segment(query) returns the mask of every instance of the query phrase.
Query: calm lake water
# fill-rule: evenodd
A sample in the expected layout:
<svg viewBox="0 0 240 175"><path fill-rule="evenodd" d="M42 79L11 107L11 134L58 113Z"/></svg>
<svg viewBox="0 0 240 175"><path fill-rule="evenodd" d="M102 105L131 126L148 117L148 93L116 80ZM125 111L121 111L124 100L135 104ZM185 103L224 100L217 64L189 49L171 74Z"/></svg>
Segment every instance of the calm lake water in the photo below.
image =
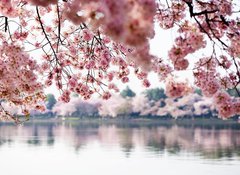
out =
<svg viewBox="0 0 240 175"><path fill-rule="evenodd" d="M27 123L22 126L16 126L9 124L0 124L0 170L2 175L95 175L99 174L110 175L176 175L240 175L240 124L186 124L182 125L170 124L140 124L136 123L128 124L124 123L118 124L70 123L51 123Z"/></svg>

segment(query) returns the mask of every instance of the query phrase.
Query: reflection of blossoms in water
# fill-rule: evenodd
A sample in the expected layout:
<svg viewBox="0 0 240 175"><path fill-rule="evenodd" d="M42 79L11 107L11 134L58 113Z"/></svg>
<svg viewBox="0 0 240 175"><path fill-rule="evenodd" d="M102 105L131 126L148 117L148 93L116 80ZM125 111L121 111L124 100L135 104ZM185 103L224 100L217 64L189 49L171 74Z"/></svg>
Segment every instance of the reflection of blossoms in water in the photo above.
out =
<svg viewBox="0 0 240 175"><path fill-rule="evenodd" d="M104 147L113 148L117 148L121 147L123 151L128 151L128 155L137 148L142 148L147 151L151 152L155 154L160 154L166 151L173 153L180 153L184 152L195 153L200 153L208 158L215 157L216 158L238 156L238 151L240 151L240 142L238 124L215 124L213 123L209 124L191 125L191 127L187 125L173 125L169 123L165 126L154 123L154 125L150 124L141 124L141 126L135 123L134 127L128 124L123 124L103 125L87 123L64 124L50 123L39 124L35 123L35 124L21 127L16 130L15 126L4 125L0 126L0 146L10 142L14 142L19 143L26 142L30 145L42 146L47 145L51 146L55 144L65 144L75 148L76 149L86 148L93 143L97 143Z"/></svg>

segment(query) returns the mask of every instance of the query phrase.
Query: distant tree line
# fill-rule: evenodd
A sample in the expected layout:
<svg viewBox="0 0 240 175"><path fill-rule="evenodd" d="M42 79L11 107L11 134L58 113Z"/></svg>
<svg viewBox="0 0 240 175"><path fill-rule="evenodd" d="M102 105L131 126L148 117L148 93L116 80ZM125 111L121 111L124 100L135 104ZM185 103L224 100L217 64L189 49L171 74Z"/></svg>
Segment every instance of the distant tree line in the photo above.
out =
<svg viewBox="0 0 240 175"><path fill-rule="evenodd" d="M111 110L108 116L108 111L105 112L105 117L112 117L112 112L116 112L115 113L114 117L125 118L137 118L141 117L148 118L157 118L161 117L162 119L179 118L217 118L216 110L212 108L211 104L205 104L201 98L203 98L201 90L197 89L194 91L192 95L196 99L188 99L193 101L186 102L188 101L186 99L182 99L181 97L173 99L169 99L166 94L164 88L154 88L148 89L138 95L128 86L120 92L120 96L116 98L117 102L116 101L117 108L112 103L106 105L110 108L107 110ZM78 96L74 96L75 101L70 101L70 104L66 104L58 102L53 94L48 94L45 103L47 110L45 113L35 113L34 116L43 118L56 117L62 117L87 118L97 118L104 117L100 114L102 114L103 107L107 108L103 101L91 102L80 100ZM134 109L134 102L138 96L142 96L145 104L141 109ZM236 95L234 91L229 90L229 95ZM155 111L162 111L160 110L166 111L165 114L161 114ZM168 108L174 108L170 110L175 111L176 112L169 112ZM173 105L169 105L170 101ZM173 107L174 104L178 106ZM236 115L235 119L239 117ZM198 109L195 109L197 105ZM175 114L176 113L179 113L179 115Z"/></svg>

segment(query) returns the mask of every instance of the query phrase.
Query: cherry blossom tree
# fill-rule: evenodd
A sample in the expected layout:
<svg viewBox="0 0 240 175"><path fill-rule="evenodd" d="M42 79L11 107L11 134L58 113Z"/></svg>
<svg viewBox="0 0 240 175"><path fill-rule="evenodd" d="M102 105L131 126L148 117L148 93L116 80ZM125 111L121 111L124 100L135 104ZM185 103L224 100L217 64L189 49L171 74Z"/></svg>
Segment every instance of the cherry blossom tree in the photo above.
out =
<svg viewBox="0 0 240 175"><path fill-rule="evenodd" d="M7 102L11 105L20 107L24 115L29 116L29 109L44 110L43 102L45 98L43 91L48 86L56 86L61 95L59 100L69 103L71 93L77 93L84 99L89 99L96 93L104 99L109 99L112 93L120 91L114 81L115 79L128 83L131 69L145 87L149 87L148 73L152 71L159 75L159 81L166 82L166 92L171 97L179 97L187 94L193 90L187 82L176 82L173 75L176 72L190 69L193 73L196 86L201 89L204 95L213 98L220 117L227 118L240 113L240 97L231 97L225 90L233 89L240 95L237 88L240 82L239 62L240 50L240 20L238 16L240 11L240 6L237 0L130 0L5 0L0 0L0 104ZM151 54L149 42L155 35L154 24L159 25L162 29L175 31L175 40L166 58L160 58ZM12 119L18 122L18 119L0 105L0 114L2 119ZM196 59L193 53L203 52ZM212 54L203 54L210 49ZM192 68L189 63L195 64Z"/></svg>

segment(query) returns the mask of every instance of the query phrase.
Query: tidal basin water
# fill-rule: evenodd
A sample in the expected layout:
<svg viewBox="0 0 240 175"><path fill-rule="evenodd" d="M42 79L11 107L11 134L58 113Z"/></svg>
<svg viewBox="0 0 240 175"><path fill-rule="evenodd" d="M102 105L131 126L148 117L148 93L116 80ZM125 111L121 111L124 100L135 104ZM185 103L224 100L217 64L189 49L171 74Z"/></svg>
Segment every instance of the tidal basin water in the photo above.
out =
<svg viewBox="0 0 240 175"><path fill-rule="evenodd" d="M120 124L73 123L51 122L45 123L27 123L22 126L16 126L9 124L0 124L0 175L103 175L176 175L240 175L240 124L188 124L184 125L170 124L142 124L134 123L128 124L124 123Z"/></svg>

